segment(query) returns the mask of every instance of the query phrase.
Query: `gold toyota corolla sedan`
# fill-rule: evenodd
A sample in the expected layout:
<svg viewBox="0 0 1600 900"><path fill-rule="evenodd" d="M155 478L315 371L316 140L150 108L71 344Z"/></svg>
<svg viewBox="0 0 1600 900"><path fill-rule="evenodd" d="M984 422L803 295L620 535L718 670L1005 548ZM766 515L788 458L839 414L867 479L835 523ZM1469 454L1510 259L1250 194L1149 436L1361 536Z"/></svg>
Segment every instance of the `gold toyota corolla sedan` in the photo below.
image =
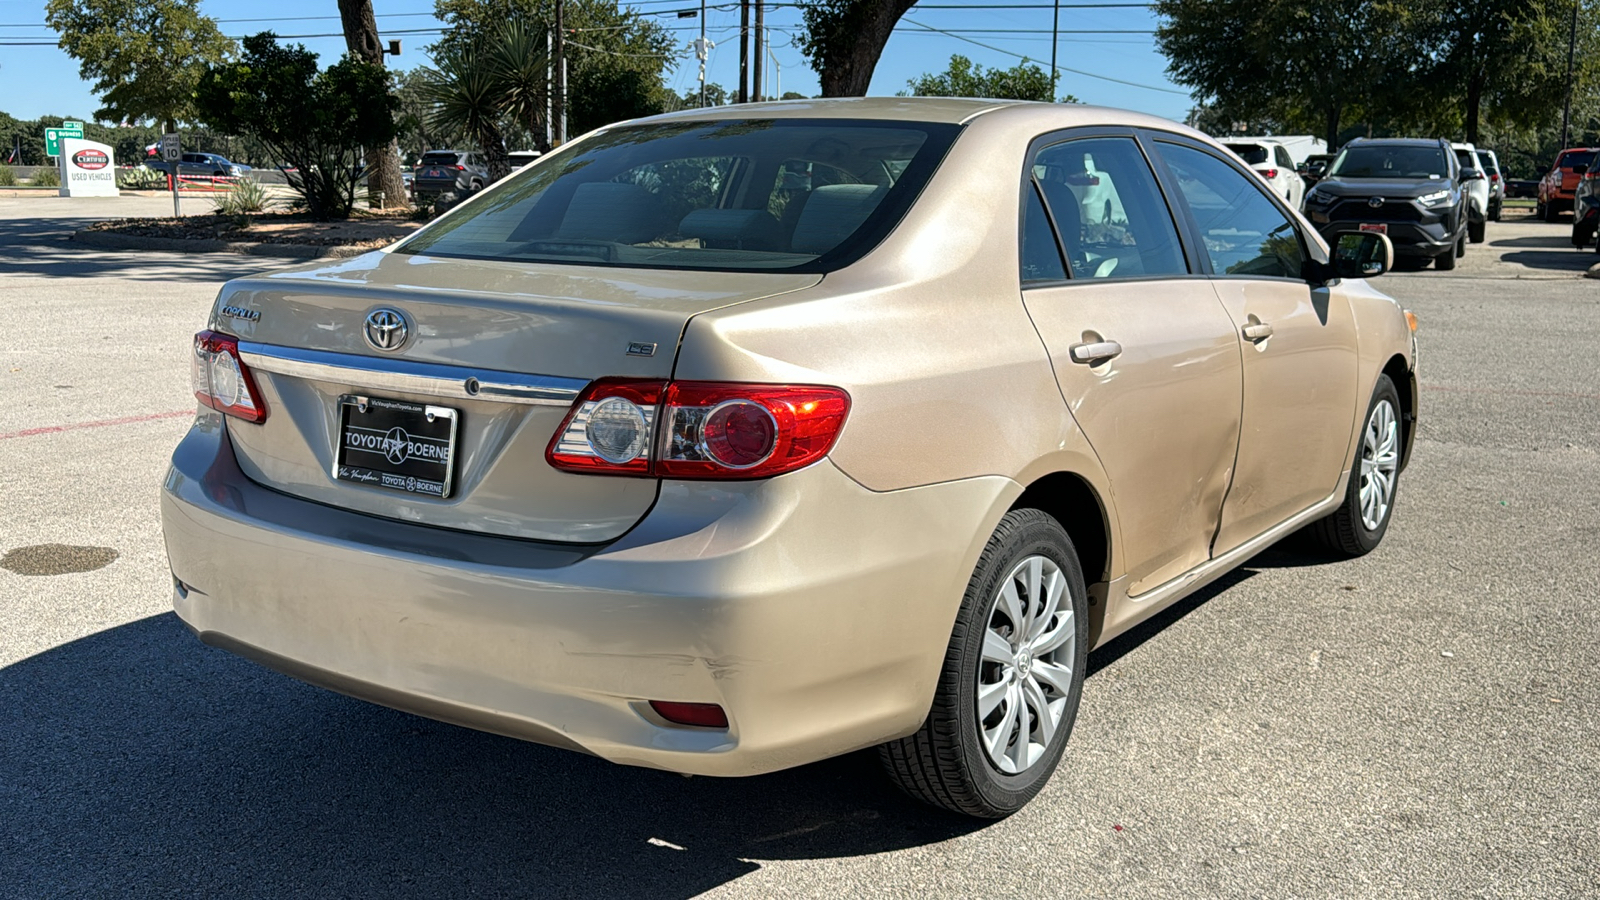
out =
<svg viewBox="0 0 1600 900"><path fill-rule="evenodd" d="M1240 161L1207 137L1163 119L1094 107L945 99L862 99L727 106L619 124L571 142L385 251L227 283L192 351L199 415L174 454L161 504L178 614L203 640L314 684L414 713L639 766L722 777L763 773L877 745L889 775L916 798L973 816L1001 817L1025 805L1056 769L1076 715L1088 652L1300 528L1352 557L1374 549L1386 532L1417 419L1414 319L1362 279L1386 271L1393 251L1382 234L1346 235L1333 251Z"/></svg>

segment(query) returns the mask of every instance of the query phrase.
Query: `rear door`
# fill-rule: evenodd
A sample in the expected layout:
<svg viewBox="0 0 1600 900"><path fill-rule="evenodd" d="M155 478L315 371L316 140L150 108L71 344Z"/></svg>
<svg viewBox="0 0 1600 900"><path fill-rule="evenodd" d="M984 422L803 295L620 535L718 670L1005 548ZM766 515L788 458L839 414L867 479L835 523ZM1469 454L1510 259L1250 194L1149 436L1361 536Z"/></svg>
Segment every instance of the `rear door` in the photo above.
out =
<svg viewBox="0 0 1600 900"><path fill-rule="evenodd" d="M1357 343L1353 315L1342 293L1308 283L1302 275L1309 250L1295 218L1243 171L1200 143L1165 137L1155 142L1170 184L1212 280L1213 288L1232 321L1243 360L1243 416L1236 464L1213 552L1223 554L1327 497L1334 489L1351 452L1349 444L1357 402Z"/></svg>
<svg viewBox="0 0 1600 900"><path fill-rule="evenodd" d="M1169 209L1137 139L1130 133L1078 131L1038 140L1022 185L1024 224L1022 258L1023 300L1047 347L1063 396L1108 473L1118 513L1129 594L1139 595L1207 561L1237 447L1241 391L1240 354L1232 323L1205 277L1192 274Z"/></svg>

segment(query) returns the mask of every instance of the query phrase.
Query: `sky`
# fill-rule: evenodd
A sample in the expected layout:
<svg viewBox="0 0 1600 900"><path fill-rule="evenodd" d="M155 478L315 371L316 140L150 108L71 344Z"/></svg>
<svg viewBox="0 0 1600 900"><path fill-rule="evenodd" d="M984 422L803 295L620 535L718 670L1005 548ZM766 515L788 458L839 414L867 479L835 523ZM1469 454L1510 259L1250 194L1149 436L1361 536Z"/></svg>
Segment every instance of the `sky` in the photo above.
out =
<svg viewBox="0 0 1600 900"><path fill-rule="evenodd" d="M1121 107L1182 121L1192 104L1187 93L1165 77L1165 60L1154 48L1155 17L1146 4L1063 0L1058 48L1059 92L1092 104ZM961 54L986 67L1010 68L1024 57L1048 69L1053 11L1049 0L925 0L900 20L876 69L869 93L887 96L906 89L907 81L927 72L944 71L952 54ZM57 36L44 25L45 0L0 0L0 110L24 120L48 114L87 118L100 106L89 85L78 77L77 63L53 44ZM235 38L269 28L302 43L330 64L344 52L336 0L201 0L201 12L218 20L223 33ZM440 33L430 0L373 0L382 37L402 40L403 54L387 58L390 67L406 69L431 63L423 51ZM799 9L786 7L767 10L772 49L766 72L771 87L811 95L819 94L818 80L794 43L802 25ZM677 18L676 11L697 7L697 0L632 0L626 3L662 23L681 41L682 59L666 80L677 93L698 89L697 66L688 43L699 34L699 18ZM717 44L708 61L707 80L733 90L738 82L738 3L708 0L706 36ZM45 46L16 46L28 42L44 42Z"/></svg>

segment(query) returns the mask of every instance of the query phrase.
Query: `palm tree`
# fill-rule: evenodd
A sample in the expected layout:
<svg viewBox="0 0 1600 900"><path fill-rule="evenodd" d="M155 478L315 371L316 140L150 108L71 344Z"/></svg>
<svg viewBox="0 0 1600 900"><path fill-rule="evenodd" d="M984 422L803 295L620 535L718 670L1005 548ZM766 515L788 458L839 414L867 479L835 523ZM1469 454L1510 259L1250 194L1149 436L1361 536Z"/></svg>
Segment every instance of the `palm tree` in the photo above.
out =
<svg viewBox="0 0 1600 900"><path fill-rule="evenodd" d="M547 116L548 62L545 25L516 18L508 21L496 32L487 53L500 81L500 101L505 114L526 128L543 151L549 149L546 133Z"/></svg>
<svg viewBox="0 0 1600 900"><path fill-rule="evenodd" d="M501 120L505 112L503 78L490 53L469 46L442 54L436 60L437 68L426 72L422 93L431 110L428 116L429 123L436 131L465 133L477 143L486 158L490 182L504 177L510 169Z"/></svg>

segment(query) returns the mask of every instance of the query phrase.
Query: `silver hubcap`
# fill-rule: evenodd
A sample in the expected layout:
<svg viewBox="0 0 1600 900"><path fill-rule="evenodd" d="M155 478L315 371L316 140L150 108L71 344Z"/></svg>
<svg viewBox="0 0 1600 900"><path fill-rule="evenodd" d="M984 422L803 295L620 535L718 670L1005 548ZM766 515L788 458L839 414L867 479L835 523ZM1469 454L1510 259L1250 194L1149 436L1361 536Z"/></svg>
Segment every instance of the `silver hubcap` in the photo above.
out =
<svg viewBox="0 0 1600 900"><path fill-rule="evenodd" d="M1005 774L1024 772L1044 754L1061 723L1073 679L1076 650L1076 628L1072 601L1067 592L1067 577L1053 561L1038 555L1022 559L1003 581L990 609L978 674L977 707L980 736L991 761Z"/></svg>
<svg viewBox="0 0 1600 900"><path fill-rule="evenodd" d="M1398 430L1394 407L1387 399L1379 401L1373 410L1365 427L1360 468L1359 496L1363 524L1368 531L1376 531L1386 518L1393 498L1398 467Z"/></svg>

